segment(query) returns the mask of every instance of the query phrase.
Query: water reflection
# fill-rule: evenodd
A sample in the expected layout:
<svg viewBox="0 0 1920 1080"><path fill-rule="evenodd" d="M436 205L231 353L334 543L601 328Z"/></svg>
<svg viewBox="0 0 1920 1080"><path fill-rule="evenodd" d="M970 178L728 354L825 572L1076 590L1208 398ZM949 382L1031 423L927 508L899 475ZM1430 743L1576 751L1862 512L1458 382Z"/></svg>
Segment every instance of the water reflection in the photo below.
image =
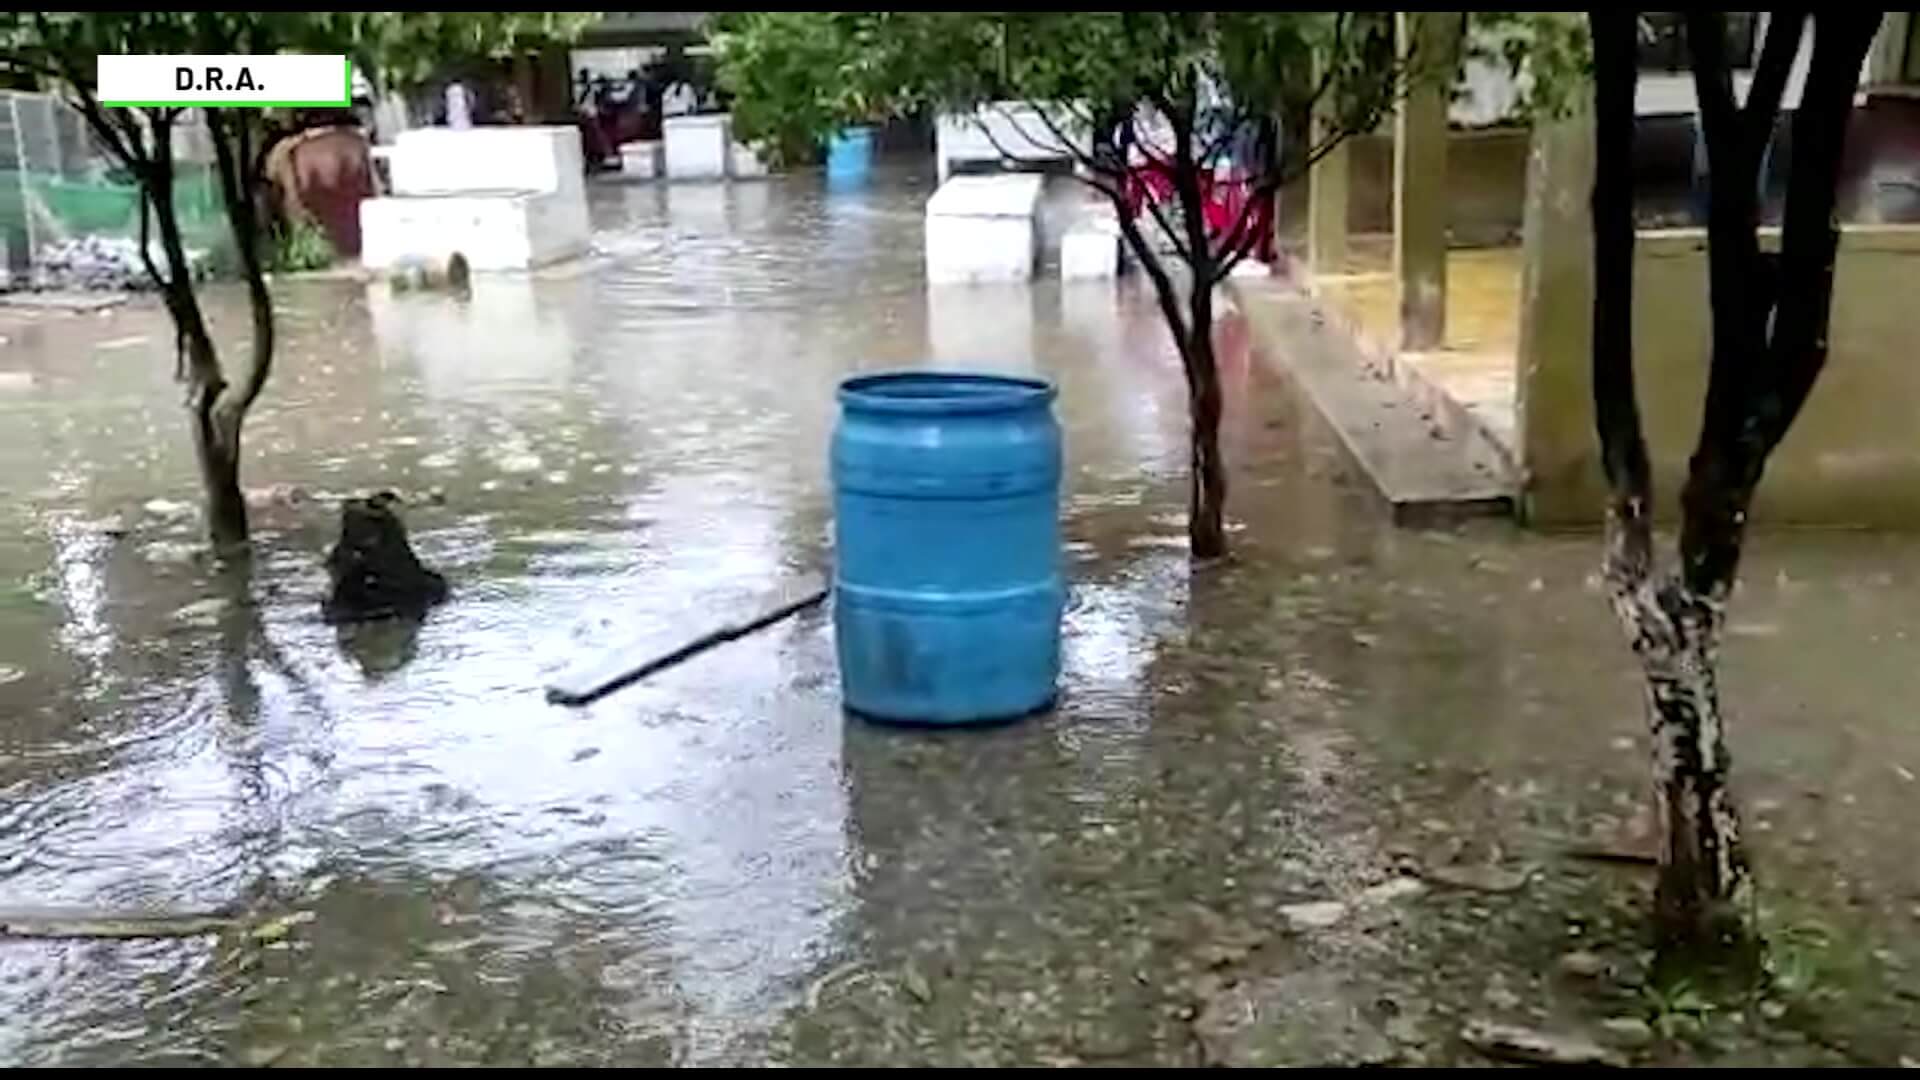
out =
<svg viewBox="0 0 1920 1080"><path fill-rule="evenodd" d="M1026 283L931 284L927 291L928 323L928 359L931 366L1023 373L1035 371L1035 308L1041 304L1040 291ZM1040 367L1041 374L1047 374L1049 364Z"/></svg>
<svg viewBox="0 0 1920 1080"><path fill-rule="evenodd" d="M419 632L425 617L400 615L363 623L343 624L336 629L336 637L342 651L351 656L369 681L384 678L398 672L417 655Z"/></svg>
<svg viewBox="0 0 1920 1080"><path fill-rule="evenodd" d="M1071 376L1099 349L1058 333L1059 297L1050 284L946 304L919 282L920 189L892 181L849 201L806 182L598 191L598 254L589 274L477 277L470 298L321 284L283 285L283 365L249 428L248 476L263 544L248 574L222 574L193 555L194 521L150 500L194 506L194 480L164 368L132 382L112 376L137 350L72 349L72 334L163 337L151 306L49 331L46 346L86 358L73 378L39 383L7 415L57 438L4 444L9 475L69 477L40 497L55 510L19 521L36 543L4 550L42 583L46 606L0 610L16 641L43 632L73 671L36 663L32 705L48 718L9 734L3 828L13 854L0 866L0 906L56 901L155 908L312 905L320 919L280 951L227 941L154 947L29 946L1 951L0 1007L17 1017L0 1050L11 1061L524 1061L628 1046L643 1060L704 1061L736 1055L851 938L863 839L898 811L887 799L854 808L827 619L817 613L706 656L580 713L547 708L540 688L558 669L620 649L656 650L751 609L789 576L826 567L825 452L838 378L862 367L965 360ZM398 488L422 559L451 577L454 597L419 622L337 629L316 617L339 497ZM1076 617L1088 636L1069 661L1092 701L1125 693L1124 657L1144 662L1146 635L1115 593ZM209 301L223 333L245 327L241 298L216 288ZM1155 372L1114 369L1110 404ZM166 986L163 1006L120 991L129 981ZM236 1021L230 1003L251 985L261 1005ZM1068 407L1069 430L1113 423ZM126 539L90 522L123 515ZM87 703L56 724L55 702Z"/></svg>
<svg viewBox="0 0 1920 1080"><path fill-rule="evenodd" d="M1436 848L1431 820L1555 858L1573 827L1631 815L1644 783L1636 688L1606 610L1589 588L1591 540L1394 532L1300 404L1248 359L1242 328L1228 317L1220 337L1241 561L1193 576L1182 553L1186 395L1163 326L1137 283L939 296L920 277L921 182L885 174L857 196L822 192L819 180L596 189L596 258L577 273L480 280L470 302L283 282L284 351L247 438L261 544L249 575L227 574L195 553L195 484L164 321L151 304L38 326L0 357L36 378L0 396L0 711L0 904L314 911L315 920L271 941L244 933L176 943L9 943L0 949L0 1059L13 1064L1027 1063L1064 1059L1189 1064L1183 988L1286 901L1343 895L1386 872L1388 847ZM985 732L899 733L841 720L827 613L806 614L576 713L543 704L546 678L584 659L658 650L756 607L788 577L828 565L825 457L836 380L849 371L953 360L1044 372L1061 383L1071 598L1060 712ZM1770 886L1836 911L1920 889L1901 841L1918 737L1896 704L1911 697L1911 546L1874 538L1769 538L1736 602L1727 681ZM316 614L340 496L399 488L421 557L453 579L454 597L419 624L346 642ZM216 288L209 297L223 343L245 333L243 298ZM1370 937L1348 960L1393 956L1398 939Z"/></svg>
<svg viewBox="0 0 1920 1080"><path fill-rule="evenodd" d="M475 402L507 414L541 399L568 379L574 355L574 317L551 296L540 296L541 283L522 275L481 274L473 280L469 298L422 292L396 292L383 281L367 284L365 302L383 361L412 365L428 398L452 404Z"/></svg>
<svg viewBox="0 0 1920 1080"><path fill-rule="evenodd" d="M1285 902L1345 894L1386 874L1396 828L1481 813L1488 835L1551 853L1571 818L1624 811L1641 788L1635 690L1604 608L1588 590L1590 541L1394 532L1286 387L1251 362L1242 324L1223 318L1220 347L1241 561L1196 576L1184 556L1185 389L1163 325L1139 283L948 292L925 287L919 245L924 183L885 174L857 197L822 191L820 180L596 190L596 258L577 273L479 279L471 300L286 283L283 362L250 428L247 473L262 541L249 574L224 571L194 554L196 483L155 307L46 324L32 387L2 397L0 579L0 663L25 673L0 687L0 908L43 904L313 911L317 918L272 941L244 934L168 944L8 943L0 954L0 1059L10 1063L556 1064L1185 1062L1192 1041L1178 992ZM758 608L786 581L830 563L826 457L837 379L857 369L959 362L1044 374L1061 384L1070 601L1059 712L988 732L898 733L841 719L828 613L813 611L576 712L545 705L545 681L579 662L656 653ZM1819 826L1858 842L1787 846L1796 886L1818 894L1843 873L1894 897L1918 887L1898 840L1916 737L1884 694L1914 690L1904 627L1914 557L1865 539L1759 543L1738 619L1806 628L1728 643L1746 776L1780 804L1776 840ZM454 595L415 626L364 627L347 640L317 616L341 496L398 488L422 560L450 577ZM1800 798L1810 760L1859 804ZM242 297L209 292L221 335L244 332Z"/></svg>

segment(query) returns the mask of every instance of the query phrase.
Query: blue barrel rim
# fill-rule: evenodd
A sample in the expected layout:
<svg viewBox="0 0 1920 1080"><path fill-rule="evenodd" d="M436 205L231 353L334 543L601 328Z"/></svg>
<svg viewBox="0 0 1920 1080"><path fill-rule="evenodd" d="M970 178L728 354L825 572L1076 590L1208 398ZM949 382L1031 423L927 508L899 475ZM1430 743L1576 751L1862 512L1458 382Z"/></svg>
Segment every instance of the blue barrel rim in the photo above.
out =
<svg viewBox="0 0 1920 1080"><path fill-rule="evenodd" d="M843 408L872 414L961 415L1011 411L1047 405L1057 397L1057 387L1050 381L1036 377L975 371L932 369L902 369L849 376L841 381L836 396ZM959 392L938 393L940 387Z"/></svg>

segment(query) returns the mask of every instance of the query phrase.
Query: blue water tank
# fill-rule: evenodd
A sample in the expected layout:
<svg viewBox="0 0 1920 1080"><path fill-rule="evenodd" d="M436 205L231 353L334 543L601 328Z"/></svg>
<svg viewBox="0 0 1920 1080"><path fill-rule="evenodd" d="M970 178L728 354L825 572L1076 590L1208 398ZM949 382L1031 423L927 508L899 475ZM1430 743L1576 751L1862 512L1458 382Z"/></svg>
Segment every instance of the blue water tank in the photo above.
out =
<svg viewBox="0 0 1920 1080"><path fill-rule="evenodd" d="M1011 719L1049 706L1057 691L1064 597L1059 531L1060 431L1051 409L1056 390L1044 380L973 373L918 371L857 376L839 387L841 413L832 448L836 536L835 625L844 704L855 713L890 721L955 724Z"/></svg>

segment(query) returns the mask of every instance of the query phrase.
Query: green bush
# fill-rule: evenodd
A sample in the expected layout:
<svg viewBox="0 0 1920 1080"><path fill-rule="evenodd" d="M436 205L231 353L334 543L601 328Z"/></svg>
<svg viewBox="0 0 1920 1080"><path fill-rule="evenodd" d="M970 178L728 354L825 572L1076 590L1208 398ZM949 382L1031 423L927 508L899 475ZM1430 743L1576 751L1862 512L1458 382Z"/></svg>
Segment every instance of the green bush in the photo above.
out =
<svg viewBox="0 0 1920 1080"><path fill-rule="evenodd" d="M885 115L884 107L854 91L858 83L848 74L864 59L854 49L851 37L840 31L837 14L813 12L724 12L710 24L718 81L731 97L732 131L740 140L760 147L774 166L787 166L817 162L825 135L842 126L875 121Z"/></svg>
<svg viewBox="0 0 1920 1080"><path fill-rule="evenodd" d="M304 219L295 219L276 231L269 267L276 272L293 272L323 269L334 263L336 253L324 230L317 223Z"/></svg>

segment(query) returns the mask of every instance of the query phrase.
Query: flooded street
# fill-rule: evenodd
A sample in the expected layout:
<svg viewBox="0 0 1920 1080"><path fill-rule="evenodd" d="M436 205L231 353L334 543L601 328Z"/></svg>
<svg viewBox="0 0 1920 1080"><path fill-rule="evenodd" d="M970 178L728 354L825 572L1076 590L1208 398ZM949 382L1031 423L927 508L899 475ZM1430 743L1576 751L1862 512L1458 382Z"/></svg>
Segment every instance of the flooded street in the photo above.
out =
<svg viewBox="0 0 1920 1080"><path fill-rule="evenodd" d="M1445 532L1396 531L1236 319L1221 326L1238 560L1194 576L1185 557L1185 387L1152 298L1099 283L927 290L920 265L925 178L890 176L874 190L827 193L816 176L758 183L597 188L594 258L527 278L480 277L469 300L340 282L281 283L278 370L247 427L243 482L257 497L253 565L214 568L199 550L198 496L164 314L144 299L102 315L10 317L0 362L0 909L241 913L222 934L169 941L0 941L0 1063L11 1064L846 1064L1473 1060L1453 1036L1470 1016L1575 1025L1657 1009L1637 982L1643 870L1569 855L1581 845L1644 843L1646 747L1634 669L1594 583L1597 538L1530 535L1498 523ZM990 732L895 731L842 718L828 614L817 611L707 654L581 711L544 704L547 680L624 648L666 648L755 610L786 581L829 565L826 454L838 378L920 363L1040 372L1061 385L1070 601L1059 711ZM1759 537L1733 612L1725 685L1766 917L1808 939L1809 988L1758 1033L1746 1014L1708 1046L1663 1039L1662 1056L1889 1063L1920 1050L1920 875L1907 830L1920 789L1920 672L1909 617L1920 597L1920 544L1896 536L1777 534ZM336 630L318 616L339 497L397 489L422 560L449 576L454 596L419 625ZM1523 884L1381 899L1376 887L1437 866L1501 869ZM1554 960L1576 946L1599 952L1617 976L1571 981ZM216 291L217 337L244 342L244 298ZM1303 933L1282 909L1336 902L1340 917ZM1304 999L1293 1027L1242 1022Z"/></svg>

